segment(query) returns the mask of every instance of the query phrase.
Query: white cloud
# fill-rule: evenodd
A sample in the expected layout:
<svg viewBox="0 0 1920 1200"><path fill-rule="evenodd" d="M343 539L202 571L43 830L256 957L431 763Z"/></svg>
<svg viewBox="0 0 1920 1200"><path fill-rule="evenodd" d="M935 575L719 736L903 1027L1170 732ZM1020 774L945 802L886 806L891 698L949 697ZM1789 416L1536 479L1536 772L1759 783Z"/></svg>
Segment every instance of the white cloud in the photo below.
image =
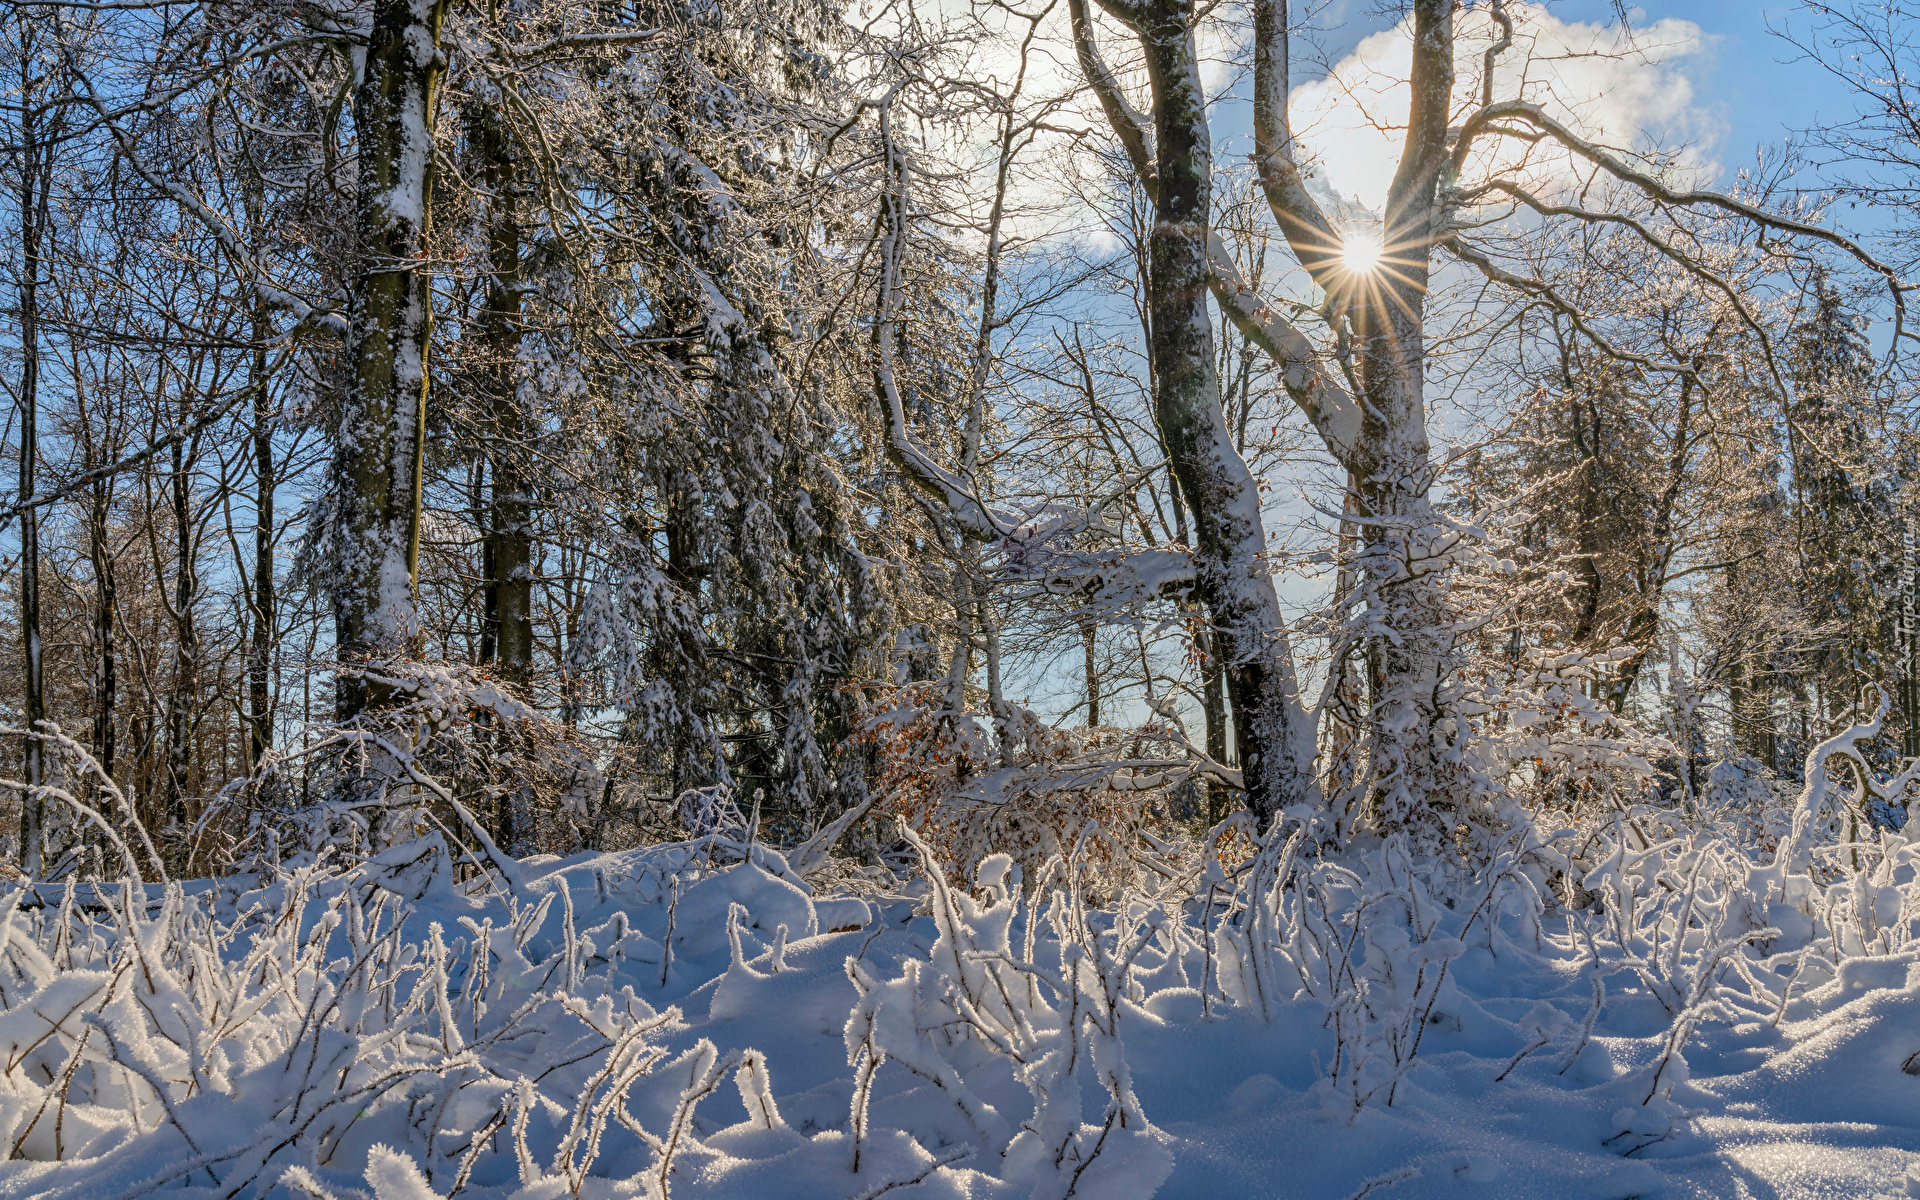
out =
<svg viewBox="0 0 1920 1200"><path fill-rule="evenodd" d="M1706 48L1707 38L1694 22L1668 18L1635 29L1562 21L1535 3L1510 5L1517 26L1515 44L1500 58L1495 74L1495 98L1535 101L1591 138L1613 146L1687 148L1679 165L1704 176L1718 171L1709 156L1722 125L1697 99L1685 65ZM1397 164L1410 102L1411 25L1407 22L1363 39L1325 78L1295 87L1289 100L1295 128L1314 159L1317 189L1374 212L1382 206ZM1480 9L1460 14L1456 53L1456 121L1478 105L1483 53L1492 42L1493 25ZM1518 155L1518 143L1502 152Z"/></svg>

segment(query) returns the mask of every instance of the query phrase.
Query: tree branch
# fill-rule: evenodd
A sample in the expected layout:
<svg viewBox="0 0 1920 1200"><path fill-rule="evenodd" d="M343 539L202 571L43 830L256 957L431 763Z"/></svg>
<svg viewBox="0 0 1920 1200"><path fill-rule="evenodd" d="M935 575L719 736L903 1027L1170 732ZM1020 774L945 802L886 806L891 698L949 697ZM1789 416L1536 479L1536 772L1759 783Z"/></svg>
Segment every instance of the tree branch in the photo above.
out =
<svg viewBox="0 0 1920 1200"><path fill-rule="evenodd" d="M342 337L349 336L348 320L334 311L319 308L268 281L266 272L251 256L220 215L189 190L158 175L142 162L128 134L109 118L96 93L74 65L75 75L86 89L89 103L101 117L100 125L110 132L124 161L147 183L192 213L221 246L222 251L264 306L291 314L299 325L311 325Z"/></svg>
<svg viewBox="0 0 1920 1200"><path fill-rule="evenodd" d="M905 154L892 135L890 95L878 105L881 139L889 179L880 217L881 266L878 305L872 336L874 382L887 424L889 456L912 482L944 504L946 511L968 537L983 541L1001 540L1008 533L966 481L940 465L914 436L905 416L895 365L898 330L898 288L907 224L907 164Z"/></svg>
<svg viewBox="0 0 1920 1200"><path fill-rule="evenodd" d="M261 379L239 389L224 403L190 424L176 426L171 432L155 440L146 447L115 462L81 473L59 487L30 496L0 510L0 532L17 517L28 510L49 505L71 496L100 480L139 466L164 451L200 433L232 412L244 401L266 386L284 362L287 352L283 352L279 360Z"/></svg>
<svg viewBox="0 0 1920 1200"><path fill-rule="evenodd" d="M1158 201L1158 177L1153 152L1152 129L1147 119L1129 104L1118 82L1102 59L1095 44L1092 17L1086 0L1068 0L1074 46L1081 68L1113 131L1122 144L1149 199Z"/></svg>
<svg viewBox="0 0 1920 1200"><path fill-rule="evenodd" d="M1256 0L1254 7L1255 58L1254 71L1254 163L1267 204L1297 260L1320 287L1331 292L1338 282L1334 277L1343 240L1308 191L1293 156L1295 148L1287 109L1290 68L1286 0Z"/></svg>
<svg viewBox="0 0 1920 1200"><path fill-rule="evenodd" d="M1901 283L1896 273L1847 236L1819 226L1772 213L1756 205L1716 192L1701 190L1678 191L1579 136L1549 115L1537 104L1520 101L1505 101L1483 107L1464 122L1451 154L1452 171L1457 178L1475 137L1482 132L1495 132L1493 122L1515 117L1532 123L1565 149L1621 181L1629 184L1660 203L1689 208L1715 208L1773 230L1822 241L1840 249L1885 280L1895 308L1893 353L1901 336L1919 338L1905 330L1905 305Z"/></svg>
<svg viewBox="0 0 1920 1200"><path fill-rule="evenodd" d="M1549 307L1567 317L1576 330L1591 341L1610 357L1656 372L1686 376L1697 376L1696 368L1690 365L1658 359L1617 348L1593 326L1589 316L1545 281L1509 272L1486 255L1456 238L1446 238L1439 243L1460 260L1475 267L1489 280L1536 297Z"/></svg>
<svg viewBox="0 0 1920 1200"><path fill-rule="evenodd" d="M1768 367L1783 395L1789 393L1773 352L1772 339L1733 287L1723 279L1697 262L1651 230L1640 220L1624 214L1594 211L1571 205L1556 205L1543 201L1523 188L1506 180L1497 179L1488 181L1468 195L1491 191L1506 193L1540 215L1569 217L1593 224L1615 224L1631 230L1646 243L1690 273L1721 292L1732 305L1745 325L1759 338Z"/></svg>
<svg viewBox="0 0 1920 1200"><path fill-rule="evenodd" d="M1288 394L1308 417L1332 454L1345 465L1361 436L1362 411L1345 387L1330 375L1318 351L1309 339L1255 293L1244 281L1218 233L1209 233L1210 285L1218 304L1240 332L1272 358Z"/></svg>

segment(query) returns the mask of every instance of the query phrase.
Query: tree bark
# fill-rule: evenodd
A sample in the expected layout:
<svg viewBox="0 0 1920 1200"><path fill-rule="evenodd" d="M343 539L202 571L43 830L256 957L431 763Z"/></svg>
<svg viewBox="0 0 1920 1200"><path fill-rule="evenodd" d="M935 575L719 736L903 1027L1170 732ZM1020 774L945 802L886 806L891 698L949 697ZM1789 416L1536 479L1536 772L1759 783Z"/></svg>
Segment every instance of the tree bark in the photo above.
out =
<svg viewBox="0 0 1920 1200"><path fill-rule="evenodd" d="M247 602L252 628L246 652L248 769L256 770L272 746L271 656L277 637L277 623L273 527L277 476L272 434L275 411L268 385L268 343L273 333L270 311L263 300L256 300L251 317L252 352L249 363L248 385L252 390L252 444L255 482L252 574ZM257 171L249 171L245 179L245 211L257 261L265 262L264 185Z"/></svg>
<svg viewBox="0 0 1920 1200"><path fill-rule="evenodd" d="M521 236L511 142L503 114L498 107L479 107L470 126L489 196L488 235L489 272L482 332L487 361L491 453L489 459L492 504L485 550L498 672L509 682L523 687L529 678L533 660L531 495L527 446L532 424L519 389L518 360L522 331Z"/></svg>
<svg viewBox="0 0 1920 1200"><path fill-rule="evenodd" d="M333 596L337 655L347 667L417 652L416 588L431 306L430 273L426 259L438 82L447 62L440 41L447 0L377 0L365 56L364 74L353 96L359 188L357 207L358 258L349 315L350 382L338 432L334 487L336 545L339 556ZM389 690L348 672L339 679L336 703L341 720L389 703Z"/></svg>
<svg viewBox="0 0 1920 1200"><path fill-rule="evenodd" d="M1428 497L1432 474L1424 401L1424 305L1428 289L1439 180L1448 160L1448 123L1454 78L1453 2L1418 0L1413 4L1411 103L1401 158L1387 195L1380 270L1356 273L1343 265L1344 235L1335 230L1305 186L1288 118L1289 22L1285 0L1255 0L1255 163L1265 197L1295 257L1327 294L1329 311L1348 348L1359 397L1347 398L1316 361L1310 342L1269 312L1254 309L1236 278L1215 284L1224 306L1251 338L1270 347L1288 389L1352 479L1357 523L1364 529L1366 571L1358 581L1369 607L1367 653L1371 686L1369 772L1382 783L1369 799L1376 819L1391 828L1415 818L1452 788L1448 753L1435 739L1445 665L1445 593L1422 564L1435 523Z"/></svg>

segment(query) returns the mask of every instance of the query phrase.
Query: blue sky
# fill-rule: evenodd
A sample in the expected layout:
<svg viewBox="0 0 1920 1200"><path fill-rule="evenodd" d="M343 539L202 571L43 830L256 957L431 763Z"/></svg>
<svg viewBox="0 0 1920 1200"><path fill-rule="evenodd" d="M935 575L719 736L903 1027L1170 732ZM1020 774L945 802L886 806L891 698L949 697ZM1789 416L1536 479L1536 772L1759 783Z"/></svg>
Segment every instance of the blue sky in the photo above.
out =
<svg viewBox="0 0 1920 1200"><path fill-rule="evenodd" d="M1790 131L1850 117L1854 103L1845 86L1816 64L1794 60L1797 50L1769 32L1769 27L1806 29L1806 14L1796 6L1724 0L1694 0L1690 3L1651 3L1640 6L1648 18L1676 17L1694 22L1709 36L1709 47L1692 71L1699 99L1714 109L1726 128L1717 156L1729 168L1749 161L1757 144L1782 142ZM1568 19L1605 20L1611 15L1611 4L1586 2L1555 5L1555 11Z"/></svg>
<svg viewBox="0 0 1920 1200"><path fill-rule="evenodd" d="M1711 155L1730 172L1750 163L1759 144L1783 142L1791 130L1847 118L1853 113L1853 100L1844 86L1816 64L1798 60L1794 48L1770 32L1770 28L1808 28L1807 16L1798 5L1754 3L1750 0L1654 0L1628 7L1634 25L1639 28L1668 17L1698 24L1707 41L1703 50L1686 56L1683 71L1694 83L1694 106L1708 110L1720 128ZM1387 22L1367 16L1373 0L1335 0L1317 22L1329 31L1324 46L1337 59L1369 33L1382 29ZM1547 4L1550 12L1562 20L1608 25L1616 23L1616 6L1609 0L1564 0Z"/></svg>

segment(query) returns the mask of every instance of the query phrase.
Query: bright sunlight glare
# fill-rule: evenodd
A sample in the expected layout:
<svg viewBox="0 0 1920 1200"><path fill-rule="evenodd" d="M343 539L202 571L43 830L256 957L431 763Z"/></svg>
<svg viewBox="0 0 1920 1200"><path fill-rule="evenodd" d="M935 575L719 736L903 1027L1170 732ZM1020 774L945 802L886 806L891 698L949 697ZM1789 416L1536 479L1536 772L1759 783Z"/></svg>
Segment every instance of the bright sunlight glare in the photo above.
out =
<svg viewBox="0 0 1920 1200"><path fill-rule="evenodd" d="M1354 232L1345 236L1341 255L1346 269L1353 274L1369 274L1377 268L1383 255L1383 246L1377 235L1369 232Z"/></svg>

